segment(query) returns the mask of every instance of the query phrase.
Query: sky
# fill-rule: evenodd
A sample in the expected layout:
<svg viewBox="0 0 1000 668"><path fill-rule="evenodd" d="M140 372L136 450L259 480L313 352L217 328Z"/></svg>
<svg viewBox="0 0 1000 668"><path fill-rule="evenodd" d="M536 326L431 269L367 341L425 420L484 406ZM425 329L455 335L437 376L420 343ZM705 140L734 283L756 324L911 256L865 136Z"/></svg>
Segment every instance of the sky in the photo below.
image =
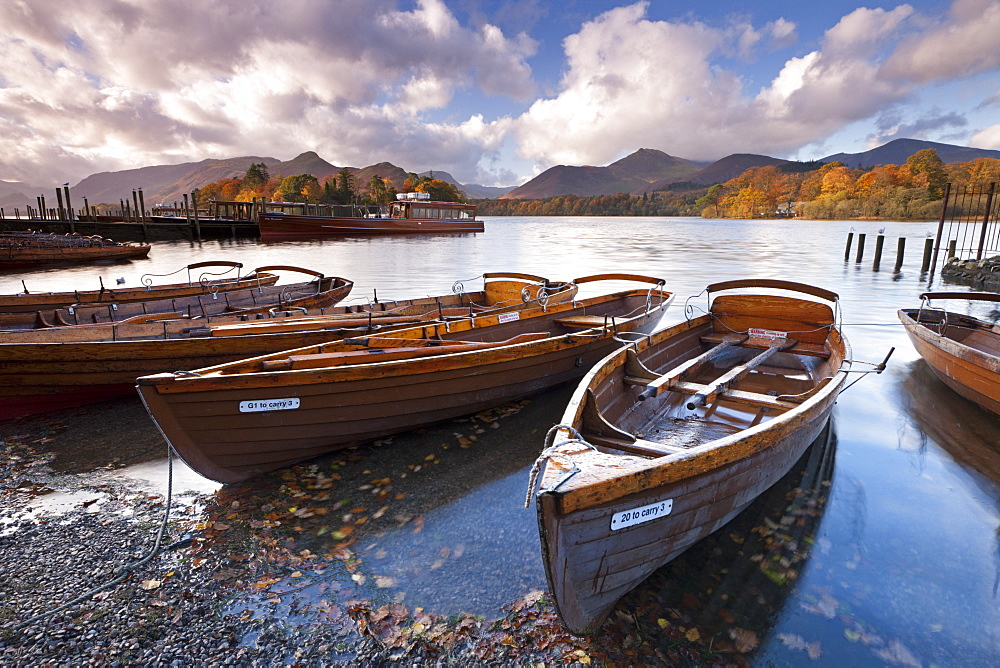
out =
<svg viewBox="0 0 1000 668"><path fill-rule="evenodd" d="M903 137L1000 150L1000 0L818 1L653 0L634 2L587 0L123 0L0 0L0 179L42 186L74 184L91 173L250 155L288 160L310 149L338 167L363 167L386 160L411 172L446 171L463 184L518 186L553 165L607 165L641 148L657 149L679 158L710 162L736 152L807 161L839 152L857 153Z"/></svg>

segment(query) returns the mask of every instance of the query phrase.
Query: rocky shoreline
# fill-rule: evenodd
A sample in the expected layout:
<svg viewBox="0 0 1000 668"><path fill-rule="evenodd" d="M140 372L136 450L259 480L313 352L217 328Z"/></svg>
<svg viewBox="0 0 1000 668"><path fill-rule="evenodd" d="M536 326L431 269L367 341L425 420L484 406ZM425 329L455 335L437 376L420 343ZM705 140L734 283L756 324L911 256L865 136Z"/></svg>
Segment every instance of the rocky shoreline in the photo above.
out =
<svg viewBox="0 0 1000 668"><path fill-rule="evenodd" d="M949 258L942 270L942 278L952 282L968 285L977 290L993 292L1000 292L1000 255L980 260L964 260L957 257Z"/></svg>

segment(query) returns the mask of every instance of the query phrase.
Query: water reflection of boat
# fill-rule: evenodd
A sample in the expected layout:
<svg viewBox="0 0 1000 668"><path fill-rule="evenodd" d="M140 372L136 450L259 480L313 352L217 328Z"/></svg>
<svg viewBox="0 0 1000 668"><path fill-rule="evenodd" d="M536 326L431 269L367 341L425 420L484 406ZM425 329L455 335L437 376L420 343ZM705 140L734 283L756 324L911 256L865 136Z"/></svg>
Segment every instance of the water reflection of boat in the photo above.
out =
<svg viewBox="0 0 1000 668"><path fill-rule="evenodd" d="M787 472L824 427L850 367L849 346L837 327L834 310L827 303L801 298L805 295L836 303L837 294L818 288L789 282L746 280L710 285L708 294L738 289L741 293L714 297L709 313L660 332L608 357L589 373L570 402L555 438L566 440L545 450L537 506L546 573L562 622L574 634L596 632L619 599L651 573L730 520ZM747 293L752 288L780 289L797 293L795 297Z"/></svg>
<svg viewBox="0 0 1000 668"><path fill-rule="evenodd" d="M576 279L575 283L611 280L634 280L654 285L508 313L494 313L394 331L375 337L358 337L182 374L160 374L137 379L144 403L176 451L194 470L221 482L235 482L344 447L489 408L577 378L633 332L648 333L655 328L672 298L660 279L629 275L600 275Z"/></svg>
<svg viewBox="0 0 1000 668"><path fill-rule="evenodd" d="M916 425L922 437L931 439L964 468L973 484L995 505L1000 505L1000 425L995 416L954 393L938 379L928 364L921 360L914 363L902 379L903 408ZM1000 526L996 529L994 557L996 570L992 595L996 598L1000 589Z"/></svg>
<svg viewBox="0 0 1000 668"><path fill-rule="evenodd" d="M1000 483L1000 425L992 414L965 400L939 381L928 364L918 359L902 377L901 384L904 411L915 424L922 435L931 439L963 466L988 479L992 484L979 485L1000 503L1000 494L997 487Z"/></svg>
<svg viewBox="0 0 1000 668"><path fill-rule="evenodd" d="M973 300L1000 303L1000 294L988 293L958 293L936 292L921 294L922 302L920 309L900 309L898 314L913 345L937 377L956 392L992 412L1000 415L1000 325L966 315L930 307L931 300Z"/></svg>

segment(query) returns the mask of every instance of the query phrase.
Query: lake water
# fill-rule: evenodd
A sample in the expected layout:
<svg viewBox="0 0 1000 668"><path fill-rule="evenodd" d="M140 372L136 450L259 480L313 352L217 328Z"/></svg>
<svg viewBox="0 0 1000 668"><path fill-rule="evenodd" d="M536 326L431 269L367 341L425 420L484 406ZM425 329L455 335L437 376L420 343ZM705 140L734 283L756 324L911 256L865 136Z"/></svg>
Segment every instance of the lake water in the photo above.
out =
<svg viewBox="0 0 1000 668"><path fill-rule="evenodd" d="M446 293L456 279L475 290L484 271L518 271L562 279L607 272L640 273L664 278L677 297L664 321L683 319L684 301L715 281L749 277L786 279L818 285L840 293L844 327L856 360L879 363L892 346L897 348L884 374L867 376L840 396L825 447L823 468L811 470L822 508L809 519L809 549L792 558L796 576L769 595L761 587L742 622L760 638L755 664L809 663L804 646L820 642L824 665L995 665L1000 649L1000 419L954 395L929 373L906 339L895 310L919 305L919 293L942 285L919 271L923 240L936 224L631 218L487 218L485 234L404 238L358 238L263 244L255 241L155 242L149 260L128 264L0 275L0 292L51 290L113 286L118 276L135 286L143 273L165 274L192 262L211 259L241 260L248 269L269 264L299 265L355 280L354 300L414 297ZM545 431L558 420L571 388L560 388L534 399L513 415L496 417L497 429L462 421L394 438L390 445L369 450L356 473L345 465L345 479L391 468L398 488L406 491L406 513L421 517L422 529L383 530L357 543L370 576L390 577L405 603L445 615L464 611L500 617L501 607L532 590L545 588L533 510L522 510L528 469L541 448ZM713 595L733 602L755 587L734 561L719 567L731 546L729 527L647 582L643 602L708 564L728 576L714 580ZM112 437L83 427L98 412L109 422L128 422L129 442L145 442L154 452L159 437L134 401L100 406L87 413L69 411L60 419L80 422L75 437L83 444ZM849 227L869 234L863 262L843 261ZM881 272L871 271L875 234L883 226L887 237ZM898 237L907 237L907 256L900 274L892 273ZM768 502L780 512L783 500L804 484L795 479ZM997 318L987 305L959 303L955 307ZM472 447L458 447L463 435L476 438Z"/></svg>

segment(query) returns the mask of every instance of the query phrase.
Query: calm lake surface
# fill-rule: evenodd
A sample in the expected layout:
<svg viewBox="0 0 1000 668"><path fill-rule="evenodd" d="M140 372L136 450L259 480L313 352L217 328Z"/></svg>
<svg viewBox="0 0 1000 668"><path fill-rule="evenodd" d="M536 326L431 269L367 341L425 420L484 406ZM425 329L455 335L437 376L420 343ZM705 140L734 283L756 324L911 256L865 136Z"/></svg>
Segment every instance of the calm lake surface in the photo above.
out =
<svg viewBox="0 0 1000 668"><path fill-rule="evenodd" d="M897 348L884 374L867 376L840 396L826 442L820 482L821 511L809 517L810 547L796 559L796 577L770 593L760 588L743 623L760 637L755 664L880 665L996 665L1000 639L1000 420L950 392L930 374L910 345L896 315L897 308L918 306L920 292L943 287L937 278L919 275L923 240L936 224L635 218L488 218L483 234L410 238L359 238L265 244L254 241L156 242L147 262L0 275L0 292L51 290L113 286L118 276L135 286L143 273L166 274L197 260L223 259L243 262L247 270L269 264L299 265L355 280L354 301L413 297L446 293L457 279L474 291L483 272L516 271L563 279L608 272L638 273L661 277L677 296L663 324L682 320L685 300L715 281L749 277L786 279L818 285L840 293L845 332L856 360L880 363L891 347ZM572 388L563 387L543 395L480 436L476 445L420 474L413 470L433 447L467 426L451 424L396 438L372 455L387 467L409 464L410 498L423 518L423 531L388 532L359 545L373 574L393 577L408 604L446 615L466 611L498 618L503 607L534 589L545 589L534 511L522 509L529 469L550 426L558 421ZM644 585L669 589L673 580L703 564L734 574L714 596L736 600L751 586L735 562L718 565L730 542L728 527ZM99 405L85 414L108 424L127 419L132 441L163 442L129 401ZM849 227L869 235L863 262L842 259ZM106 425L87 432L81 425L75 436L85 447L110 439ZM872 271L875 235L884 226L886 240L881 272ZM898 237L907 237L907 256L900 274L892 273ZM140 473L155 480L163 470L162 454L153 454ZM1000 314L981 304L958 302L953 307L996 319ZM800 645L820 642L823 658L811 663ZM802 484L793 480L767 502L780 508L788 491ZM191 487L215 488L189 473ZM868 640L876 634L883 641L876 652ZM704 295L691 301L705 307Z"/></svg>

